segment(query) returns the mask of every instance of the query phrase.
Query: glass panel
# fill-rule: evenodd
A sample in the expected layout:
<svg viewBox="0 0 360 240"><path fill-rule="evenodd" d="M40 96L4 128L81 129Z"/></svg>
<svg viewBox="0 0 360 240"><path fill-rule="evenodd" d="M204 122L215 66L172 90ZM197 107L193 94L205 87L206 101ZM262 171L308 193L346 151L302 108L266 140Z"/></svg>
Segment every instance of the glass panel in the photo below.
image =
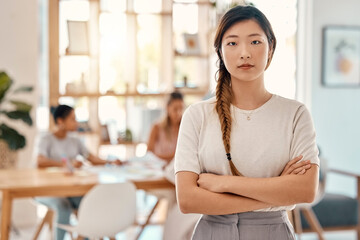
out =
<svg viewBox="0 0 360 240"><path fill-rule="evenodd" d="M147 142L151 128L152 124L156 121L160 120L163 114L165 107L166 98L156 97L158 98L148 97L138 97L136 98L127 99L127 109L131 109L131 114L129 114L127 118L128 124L127 128L131 130L133 137L134 141Z"/></svg>
<svg viewBox="0 0 360 240"><path fill-rule="evenodd" d="M59 4L59 37L60 35L59 44L59 51L60 55L64 55L69 42L68 39L67 20L78 21L88 21L89 19L89 14L90 6L88 1L84 1L80 0L78 1L60 1Z"/></svg>
<svg viewBox="0 0 360 240"><path fill-rule="evenodd" d="M113 12L111 13L118 12L124 12L126 9L126 2L128 1L122 0L101 0L100 3L101 6L100 7L102 12Z"/></svg>
<svg viewBox="0 0 360 240"><path fill-rule="evenodd" d="M137 42L138 46L137 59L137 74L138 78L137 87L137 91L141 93L148 92L161 92L164 85L161 84L160 68L161 56L161 19L159 16L147 15L139 15L137 18L138 23Z"/></svg>
<svg viewBox="0 0 360 240"><path fill-rule="evenodd" d="M126 127L126 117L125 102L124 98L113 97L111 96L108 96L104 97L100 97L99 100L99 117L100 123L101 125L112 124L117 127L113 128L117 135L120 131L125 131Z"/></svg>
<svg viewBox="0 0 360 240"><path fill-rule="evenodd" d="M126 14L101 14L100 19L100 31L101 35L100 44L100 82L99 89L102 94L109 92L123 93L126 92L127 88L126 80L124 78L124 73L126 70L127 64L126 51L127 53L126 34Z"/></svg>
<svg viewBox="0 0 360 240"><path fill-rule="evenodd" d="M142 13L147 12L156 13L161 12L162 4L162 0L150 0L152 1L146 0L134 0L134 6L135 12Z"/></svg>
<svg viewBox="0 0 360 240"><path fill-rule="evenodd" d="M177 51L181 53L185 51L184 37L183 34L186 33L194 34L198 33L198 5L194 4L174 4L173 7L173 29L175 40L175 47ZM186 18L183 17L186 16Z"/></svg>
<svg viewBox="0 0 360 240"><path fill-rule="evenodd" d="M296 41L297 19L297 0L283 1L279 1L253 0L252 2L266 15L272 25L274 31L277 39L277 44L273 59L269 68L265 73L265 85L269 91L289 98L295 98L296 80ZM277 12L272 10L277 9Z"/></svg>
<svg viewBox="0 0 360 240"><path fill-rule="evenodd" d="M85 56L63 56L59 62L59 70L60 74L59 77L59 90L61 94L70 94L83 93L88 91L87 86L90 80L89 79L90 61L89 57Z"/></svg>
<svg viewBox="0 0 360 240"><path fill-rule="evenodd" d="M203 78L207 76L205 76L201 73L200 69L207 69L201 65L206 64L206 59L190 57L176 57L175 60L175 86L173 87L179 88L184 87L193 88L200 87L199 85L200 83L204 83L208 80Z"/></svg>

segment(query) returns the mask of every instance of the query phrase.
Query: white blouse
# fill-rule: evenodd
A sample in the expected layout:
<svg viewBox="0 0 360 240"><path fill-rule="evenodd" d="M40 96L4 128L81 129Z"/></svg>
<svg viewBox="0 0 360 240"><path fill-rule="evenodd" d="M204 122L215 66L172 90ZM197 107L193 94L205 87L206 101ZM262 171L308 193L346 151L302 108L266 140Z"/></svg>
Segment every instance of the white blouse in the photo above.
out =
<svg viewBox="0 0 360 240"><path fill-rule="evenodd" d="M303 160L309 160L313 163L319 165L318 151L315 139L315 131L309 111L302 103L276 95L273 95L265 104L254 110L243 110L231 105L231 113L233 117L231 135L231 152L232 160L239 172L245 176L262 178L279 176L289 160L303 154ZM232 175L227 159L222 139L222 135L219 118L215 108L215 98L210 99L191 105L185 112L182 119L179 134L175 157L175 173L182 171L190 171L198 174L203 173L212 173L220 175ZM291 210L294 206L275 207L263 209L256 211L268 211Z"/></svg>

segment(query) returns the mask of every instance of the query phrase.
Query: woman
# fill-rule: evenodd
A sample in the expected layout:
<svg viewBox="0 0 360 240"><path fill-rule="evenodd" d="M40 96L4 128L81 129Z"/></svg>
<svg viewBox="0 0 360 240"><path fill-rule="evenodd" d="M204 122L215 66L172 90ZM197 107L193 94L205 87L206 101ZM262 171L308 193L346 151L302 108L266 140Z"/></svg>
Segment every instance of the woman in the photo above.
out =
<svg viewBox="0 0 360 240"><path fill-rule="evenodd" d="M168 164L174 158L177 141L180 123L184 109L184 103L182 94L178 92L172 92L167 102L166 113L166 117L160 122L153 125L148 142L148 151L150 151L154 154L159 158L163 160Z"/></svg>
<svg viewBox="0 0 360 240"><path fill-rule="evenodd" d="M304 105L294 100L287 99L268 92L264 85L264 72L269 66L276 47L276 40L271 25L263 14L256 7L246 6L238 6L231 9L222 17L216 33L214 45L219 58L219 66L216 93L216 97L190 106L183 115L175 158L176 185L179 205L183 213L199 213L204 214L198 223L193 234L193 239L274 239L278 240L295 239L293 229L287 217L286 210L292 209L296 203L313 201L318 183L318 152L315 141L315 133L310 114Z"/></svg>
<svg viewBox="0 0 360 240"><path fill-rule="evenodd" d="M78 168L82 166L82 162L77 160L76 158L79 154L89 161L92 165L103 165L110 162L101 159L98 157L90 153L79 139L68 134L69 132L76 131L78 124L76 120L74 109L66 105L60 105L54 110L53 115L57 129L52 133L46 134L40 141L37 162L39 168L54 167L67 167L63 160L66 159L69 161L73 168ZM70 216L74 209L78 208L82 197L68 197L66 198L37 198L37 201L42 203L53 209L57 212L57 223L65 224L69 224ZM65 231L57 228L56 239L60 240L64 239ZM120 159L110 163L117 164L117 165L121 164Z"/></svg>
<svg viewBox="0 0 360 240"><path fill-rule="evenodd" d="M166 115L164 119L158 123L154 124L151 131L148 143L148 151L150 151L159 158L165 161L164 172L165 177L174 184L174 171L173 160L175 153L179 129L182 116L184 109L184 104L183 95L179 92L174 92L169 95L166 107ZM167 217L164 226L164 233L163 238L164 240L175 239L188 239L191 235L193 227L199 217L198 215L185 215L180 212L176 203L176 196L174 190L162 189L159 189L148 192L153 195L154 195L159 199L166 199L168 203L167 210Z"/></svg>

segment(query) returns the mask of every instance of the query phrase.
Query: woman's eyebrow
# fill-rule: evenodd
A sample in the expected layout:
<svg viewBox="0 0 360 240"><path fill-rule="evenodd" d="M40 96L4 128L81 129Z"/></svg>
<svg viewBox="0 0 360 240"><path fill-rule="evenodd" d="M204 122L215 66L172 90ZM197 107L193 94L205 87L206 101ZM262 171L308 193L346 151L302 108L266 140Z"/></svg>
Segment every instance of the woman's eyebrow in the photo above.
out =
<svg viewBox="0 0 360 240"><path fill-rule="evenodd" d="M225 37L225 39L232 38L237 38L239 36L237 35L229 35Z"/></svg>
<svg viewBox="0 0 360 240"><path fill-rule="evenodd" d="M249 34L248 37L252 37L256 36L263 37L263 35L259 33L251 33L253 34ZM225 39L232 38L237 38L240 36L233 34L226 36Z"/></svg>
<svg viewBox="0 0 360 240"><path fill-rule="evenodd" d="M253 34L249 34L248 37L258 36L263 37L263 35L258 33L251 33Z"/></svg>

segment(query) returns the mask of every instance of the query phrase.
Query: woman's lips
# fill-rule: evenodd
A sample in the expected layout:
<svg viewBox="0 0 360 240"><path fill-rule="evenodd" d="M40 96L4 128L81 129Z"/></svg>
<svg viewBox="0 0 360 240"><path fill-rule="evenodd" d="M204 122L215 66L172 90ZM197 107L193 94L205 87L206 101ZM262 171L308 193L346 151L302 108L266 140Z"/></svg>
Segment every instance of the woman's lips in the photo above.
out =
<svg viewBox="0 0 360 240"><path fill-rule="evenodd" d="M243 64L237 67L244 70L252 69L250 68L254 67L254 65L248 64Z"/></svg>

